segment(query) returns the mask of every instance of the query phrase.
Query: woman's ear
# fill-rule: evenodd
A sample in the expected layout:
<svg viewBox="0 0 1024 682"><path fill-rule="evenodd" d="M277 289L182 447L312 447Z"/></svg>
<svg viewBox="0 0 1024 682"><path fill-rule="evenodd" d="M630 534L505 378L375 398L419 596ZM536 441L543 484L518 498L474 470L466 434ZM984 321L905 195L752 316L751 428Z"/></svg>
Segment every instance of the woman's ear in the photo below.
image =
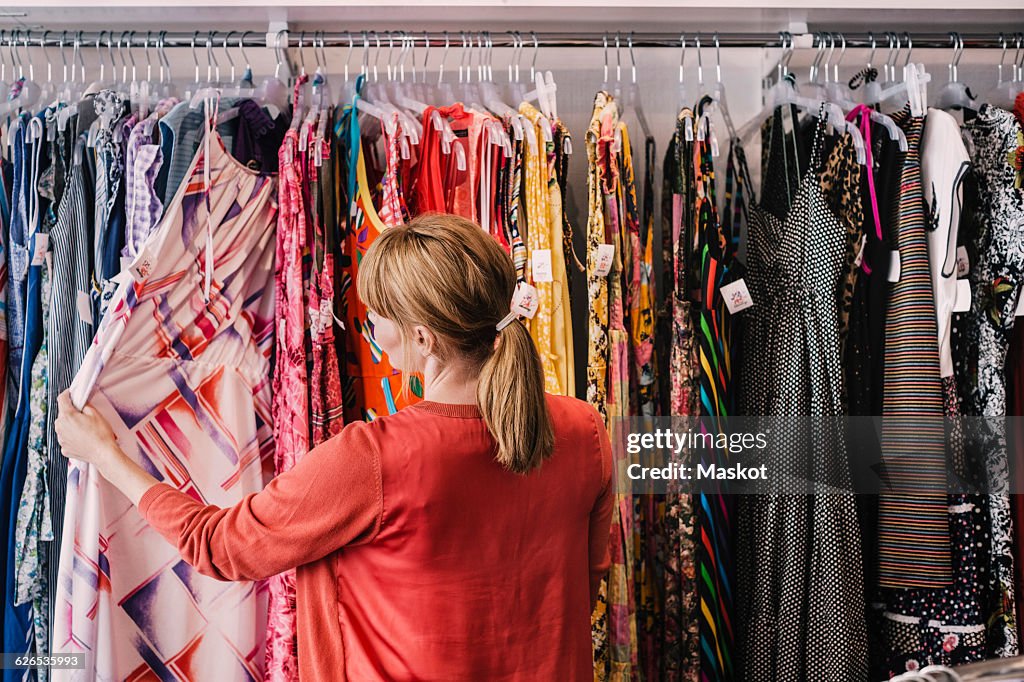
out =
<svg viewBox="0 0 1024 682"><path fill-rule="evenodd" d="M423 358L431 356L434 352L436 345L436 337L430 329L422 325L415 325L412 330L412 335L414 346Z"/></svg>

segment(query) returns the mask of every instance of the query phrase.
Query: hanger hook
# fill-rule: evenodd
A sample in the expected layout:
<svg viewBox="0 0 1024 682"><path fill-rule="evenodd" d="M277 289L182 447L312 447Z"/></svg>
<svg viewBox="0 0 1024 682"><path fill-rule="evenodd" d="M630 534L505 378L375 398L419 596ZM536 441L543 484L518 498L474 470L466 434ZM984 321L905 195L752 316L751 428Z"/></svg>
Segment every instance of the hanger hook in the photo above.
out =
<svg viewBox="0 0 1024 682"><path fill-rule="evenodd" d="M214 49L215 39L218 33L216 30L208 32L206 45L208 65L208 80L210 80L210 70L212 65L213 71L213 80L220 83L220 68L219 63L216 57Z"/></svg>
<svg viewBox="0 0 1024 682"><path fill-rule="evenodd" d="M128 75L128 63L130 58L134 67L134 58L131 53L130 31L126 30L120 34L117 44L118 56L122 63L122 82L128 82L127 73ZM122 43L124 43L125 52L122 52Z"/></svg>
<svg viewBox="0 0 1024 682"><path fill-rule="evenodd" d="M321 30L320 33L320 39L319 54L322 61L322 67L325 73L327 72L328 68L328 62L326 53L325 32Z"/></svg>
<svg viewBox="0 0 1024 682"><path fill-rule="evenodd" d="M47 82L52 84L52 63L48 51L46 43L48 35L53 31L46 30L43 33L39 41L40 46L47 64Z"/></svg>
<svg viewBox="0 0 1024 682"><path fill-rule="evenodd" d="M304 30L300 32L298 40L298 51L300 66L300 77L306 75L306 71L304 59L305 33L307 33Z"/></svg>
<svg viewBox="0 0 1024 682"><path fill-rule="evenodd" d="M58 44L62 62L62 79L65 83L69 82L68 75L68 68L65 51L67 32L65 29L61 34Z"/></svg>
<svg viewBox="0 0 1024 682"><path fill-rule="evenodd" d="M378 69L382 48L382 42L379 34L376 30L369 33L373 36L375 44L375 50L373 64L373 79L376 84L378 80L379 73Z"/></svg>
<svg viewBox="0 0 1024 682"><path fill-rule="evenodd" d="M355 45L353 35L351 31L346 31L348 39L349 47L346 57L344 67L344 76L346 83L349 81L349 66L352 53Z"/></svg>
<svg viewBox="0 0 1024 682"><path fill-rule="evenodd" d="M280 29L275 36L274 48L276 64L275 65L275 79L280 80L280 73L283 62L282 51L281 46L282 36L288 36L288 29Z"/></svg>
<svg viewBox="0 0 1024 682"><path fill-rule="evenodd" d="M514 67L516 82L520 83L520 67L522 60L522 55L525 48L525 40L521 35L520 31L516 30L515 33L518 46L515 55L515 69Z"/></svg>
<svg viewBox="0 0 1024 682"><path fill-rule="evenodd" d="M903 65L905 69L908 66L910 62L913 48L912 39L908 32L904 32L903 35L907 42L907 54Z"/></svg>
<svg viewBox="0 0 1024 682"><path fill-rule="evenodd" d="M194 64L194 80L197 85L200 81L199 69L200 70L198 58L196 51L196 44L199 32L195 30L190 42L190 48Z"/></svg>
<svg viewBox="0 0 1024 682"><path fill-rule="evenodd" d="M423 78L422 82L426 84L426 77L428 70L429 55L431 46L430 37L428 31L424 30L423 33L424 47L425 45L424 57L422 67Z"/></svg>
<svg viewBox="0 0 1024 682"><path fill-rule="evenodd" d="M704 85L702 59L700 37L700 33L698 32L695 37L695 43L698 61L698 82L701 87Z"/></svg>
<svg viewBox="0 0 1024 682"><path fill-rule="evenodd" d="M533 59L531 65L531 82L535 82L535 74L536 66L539 50L539 43L537 35L535 31L530 31L533 42L534 50Z"/></svg>
<svg viewBox="0 0 1024 682"><path fill-rule="evenodd" d="M33 81L35 80L34 73L34 63L30 58L30 43L33 36L30 29L23 34L23 45L25 49L25 53L29 68L29 80Z"/></svg>
<svg viewBox="0 0 1024 682"><path fill-rule="evenodd" d="M627 38L627 43L631 61L631 82L635 85L637 81L637 69L635 56L633 48L633 32L632 30Z"/></svg>
<svg viewBox="0 0 1024 682"><path fill-rule="evenodd" d="M877 48L877 43L875 38L873 32L869 31L868 34L868 38L871 48L867 61L867 67L870 71L873 61Z"/></svg>
<svg viewBox="0 0 1024 682"><path fill-rule="evenodd" d="M444 51L438 67L438 86L442 85L445 67L445 63L450 49L450 37L448 32L446 29L443 33L444 37Z"/></svg>
<svg viewBox="0 0 1024 682"><path fill-rule="evenodd" d="M721 86L722 82L721 69L720 48L720 44L718 32L716 31L713 35L713 39L716 51L716 84Z"/></svg>
<svg viewBox="0 0 1024 682"><path fill-rule="evenodd" d="M615 83L623 83L623 50L622 45L620 42L620 35L618 35L618 31L615 31Z"/></svg>
<svg viewBox="0 0 1024 682"><path fill-rule="evenodd" d="M247 72L251 70L251 62L245 50L245 45L244 45L246 37L253 32L248 30L241 33L239 40L238 46L244 62L245 66Z"/></svg>
<svg viewBox="0 0 1024 682"><path fill-rule="evenodd" d="M686 53L686 44L685 33L680 33L680 43L681 47L679 67L679 83L681 86L684 82L685 59Z"/></svg>
<svg viewBox="0 0 1024 682"><path fill-rule="evenodd" d="M836 47L836 43L835 34L829 32L824 33L828 46L827 56L825 60L825 82L830 83L832 76L832 60Z"/></svg>
<svg viewBox="0 0 1024 682"><path fill-rule="evenodd" d="M111 50L111 62L114 67L114 81L118 83L118 62L121 61L121 80L124 81L125 63L124 55L121 51L121 40L122 36L118 36L117 42L114 41L114 33L112 30L111 33L110 38L106 39L106 49ZM118 50L118 54L117 58L114 58L114 46L117 45Z"/></svg>
<svg viewBox="0 0 1024 682"><path fill-rule="evenodd" d="M227 60L230 66L230 83L234 84L236 81L236 65L230 52L229 47L229 43L231 36L238 32L233 30L227 32L224 37L222 48L224 52L226 60Z"/></svg>
<svg viewBox="0 0 1024 682"><path fill-rule="evenodd" d="M83 31L80 30L75 33L73 60L77 59L78 64L81 68L81 73L82 83L86 83L86 68L84 56L82 49L84 40L83 35Z"/></svg>
<svg viewBox="0 0 1024 682"><path fill-rule="evenodd" d="M840 32L836 34L837 40L841 42L841 47L839 56L833 68L833 81L837 83L839 82L839 68L845 56L847 48L847 42L845 36L845 34Z"/></svg>

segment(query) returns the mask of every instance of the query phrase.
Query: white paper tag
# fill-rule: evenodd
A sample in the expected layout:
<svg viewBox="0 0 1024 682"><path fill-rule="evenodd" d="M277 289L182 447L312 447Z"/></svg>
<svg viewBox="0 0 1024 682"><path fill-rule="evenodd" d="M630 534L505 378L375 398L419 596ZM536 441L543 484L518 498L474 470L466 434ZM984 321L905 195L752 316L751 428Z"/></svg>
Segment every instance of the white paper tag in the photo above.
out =
<svg viewBox="0 0 1024 682"><path fill-rule="evenodd" d="M80 320L84 323L89 325L93 325L92 305L91 296L87 293L80 290L77 293L76 304Z"/></svg>
<svg viewBox="0 0 1024 682"><path fill-rule="evenodd" d="M863 261L864 250L866 245L866 234L862 235L855 259L853 264L854 268L860 267Z"/></svg>
<svg viewBox="0 0 1024 682"><path fill-rule="evenodd" d="M31 263L34 266L39 266L45 263L46 256L48 249L48 235L44 233L35 233L33 243L33 253Z"/></svg>
<svg viewBox="0 0 1024 682"><path fill-rule="evenodd" d="M970 311L971 306L971 290L969 280L961 279L956 281L956 295L953 308L954 313Z"/></svg>
<svg viewBox="0 0 1024 682"><path fill-rule="evenodd" d="M893 283L900 281L901 271L901 259L899 250L894 250L890 252L890 262L888 276L888 281Z"/></svg>
<svg viewBox="0 0 1024 682"><path fill-rule="evenodd" d="M511 310L519 315L532 319L535 315L539 305L539 301L537 290L531 285L520 282L517 286L512 301Z"/></svg>
<svg viewBox="0 0 1024 682"><path fill-rule="evenodd" d="M721 292L728 310L730 314L734 314L745 309L753 306L754 302L746 285L742 278L722 287Z"/></svg>
<svg viewBox="0 0 1024 682"><path fill-rule="evenodd" d="M538 249L531 251L532 278L534 283L543 282L553 282L551 251L550 249Z"/></svg>
<svg viewBox="0 0 1024 682"><path fill-rule="evenodd" d="M684 126L684 137L687 142L694 142L693 119L686 119Z"/></svg>
<svg viewBox="0 0 1024 682"><path fill-rule="evenodd" d="M970 267L968 254L966 249L963 245L957 248L957 258L956 262L957 270L957 277L964 277L969 271Z"/></svg>
<svg viewBox="0 0 1024 682"><path fill-rule="evenodd" d="M151 273L154 264L154 260L147 249L144 248L136 257L128 269L134 279L138 282L142 282L146 280Z"/></svg>
<svg viewBox="0 0 1024 682"><path fill-rule="evenodd" d="M1018 298L1018 304L1015 313L1015 317L1024 317L1024 291L1021 291Z"/></svg>
<svg viewBox="0 0 1024 682"><path fill-rule="evenodd" d="M607 276L611 269L614 259L615 252L614 245L610 244L600 244L593 256L595 265L594 272L595 276Z"/></svg>

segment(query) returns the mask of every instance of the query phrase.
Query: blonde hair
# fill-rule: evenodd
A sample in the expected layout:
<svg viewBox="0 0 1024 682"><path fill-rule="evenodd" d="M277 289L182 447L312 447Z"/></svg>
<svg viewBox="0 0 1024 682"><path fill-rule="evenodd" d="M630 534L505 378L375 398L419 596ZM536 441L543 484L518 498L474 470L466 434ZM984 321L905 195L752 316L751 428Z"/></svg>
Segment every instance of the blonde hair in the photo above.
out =
<svg viewBox="0 0 1024 682"><path fill-rule="evenodd" d="M541 360L527 328L518 319L499 332L495 325L507 315L516 284L516 274L510 258L492 237L474 223L459 216L444 214L424 214L401 226L389 228L378 237L361 260L357 281L357 292L370 310L396 324L403 338L404 368L412 367L411 330L416 325L425 325L436 337L435 355L441 364L457 359L467 362L467 370L479 374L477 403L484 420L497 445L496 460L512 472L525 474L539 466L553 451L554 437L544 393L544 378ZM408 376L403 378L403 391L408 389Z"/></svg>

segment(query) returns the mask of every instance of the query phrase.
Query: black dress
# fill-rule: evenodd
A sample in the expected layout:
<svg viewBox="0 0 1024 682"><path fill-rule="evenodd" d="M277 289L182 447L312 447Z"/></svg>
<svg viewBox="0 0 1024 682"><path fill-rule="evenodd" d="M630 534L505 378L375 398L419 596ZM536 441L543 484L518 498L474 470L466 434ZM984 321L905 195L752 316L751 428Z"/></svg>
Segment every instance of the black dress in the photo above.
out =
<svg viewBox="0 0 1024 682"><path fill-rule="evenodd" d="M793 417L793 428L775 430L768 438L774 451L773 471L837 486L819 494L741 496L737 511L737 595L740 679L751 682L821 680L856 682L868 679L868 656L859 526L854 495L847 492L850 483L845 443L836 418L841 414L842 374L840 363L837 292L846 265L847 229L829 207L818 181L824 130L819 126L811 156L812 170L803 178L784 221L756 205L751 208L747 258L748 280L756 305L748 310L745 340L745 414ZM807 415L815 416L818 428L809 429Z"/></svg>

